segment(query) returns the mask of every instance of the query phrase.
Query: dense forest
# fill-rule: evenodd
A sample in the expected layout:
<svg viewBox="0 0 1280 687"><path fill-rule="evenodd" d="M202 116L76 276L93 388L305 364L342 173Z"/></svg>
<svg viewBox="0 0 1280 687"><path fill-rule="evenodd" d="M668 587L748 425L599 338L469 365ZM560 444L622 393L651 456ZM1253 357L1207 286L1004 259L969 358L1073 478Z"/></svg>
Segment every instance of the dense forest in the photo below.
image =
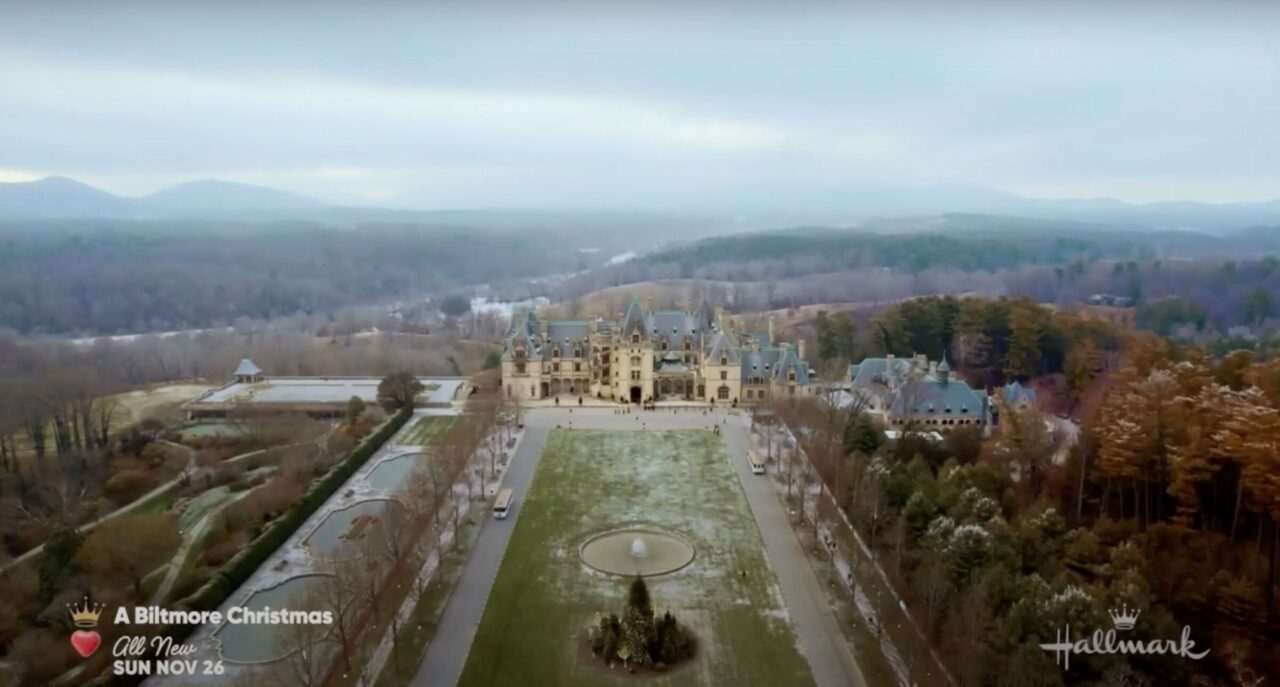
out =
<svg viewBox="0 0 1280 687"><path fill-rule="evenodd" d="M1059 372L1094 402L1078 408L1078 442L1046 424L1039 409L1007 409L989 441L959 430L938 444L914 437L886 444L858 407L836 412L818 405L778 408L798 431L813 466L908 601L920 626L960 685L1048 687L1058 685L1247 685L1280 675L1278 579L1280 564L1280 519L1275 476L1280 470L1280 363L1242 350L1215 359L1201 348L1044 308L1029 302L936 298L891 309L853 335L858 344L898 351L952 349L961 374L974 380L995 374L1020 379ZM1210 650L1202 662L1155 656L1076 655L1066 669L1041 647L1070 623L1075 638L1094 628L1111 628L1110 609L1130 607L1140 636L1177 638L1186 625L1198 651ZM850 328L837 318L825 318L817 350L835 356Z"/></svg>
<svg viewBox="0 0 1280 687"><path fill-rule="evenodd" d="M342 306L423 294L448 287L581 269L588 266L581 254L566 247L565 238L549 232L497 233L459 227L369 226L349 231L302 224L233 225L109 222L85 228L79 223L17 224L0 227L0 325L25 334L107 334L173 330L229 324L240 317L259 318L331 311Z"/></svg>
<svg viewBox="0 0 1280 687"><path fill-rule="evenodd" d="M1167 234L1120 233L1112 237L1093 234L1053 235L1033 233L896 234L892 235L826 230L798 230L714 238L577 275L560 284L557 295L566 301L583 298L602 289L649 281L698 280L713 281L732 311L745 312L820 304L874 305L933 294L1025 297L1064 306L1082 303L1095 294L1123 295L1145 309L1141 323L1169 334L1179 324L1193 324L1196 332L1212 329L1225 334L1234 326L1255 326L1277 315L1271 294L1280 293L1280 230L1242 233L1229 239L1196 235L1205 243L1191 253L1203 256L1185 259L1171 249ZM1156 304L1169 297L1180 301L1173 306ZM1176 234L1177 242L1190 243L1186 234ZM1208 256L1248 255L1239 259Z"/></svg>
<svg viewBox="0 0 1280 687"><path fill-rule="evenodd" d="M776 261L798 268L793 271L780 268L772 277L790 277L815 271L829 271L874 266L917 272L932 268L943 268L964 271L990 271L1024 265L1066 265L1078 262L1088 263L1104 259L1124 262L1197 257L1231 258L1257 255L1259 251L1280 251L1280 231L1268 238L1268 232L1252 231L1224 238L1189 232L1163 232L1072 228L1050 232L1033 228L1025 229L1002 229L892 234L821 228L806 228L717 237L677 246L647 256L641 261L653 265L675 263L690 276L699 269L719 262Z"/></svg>

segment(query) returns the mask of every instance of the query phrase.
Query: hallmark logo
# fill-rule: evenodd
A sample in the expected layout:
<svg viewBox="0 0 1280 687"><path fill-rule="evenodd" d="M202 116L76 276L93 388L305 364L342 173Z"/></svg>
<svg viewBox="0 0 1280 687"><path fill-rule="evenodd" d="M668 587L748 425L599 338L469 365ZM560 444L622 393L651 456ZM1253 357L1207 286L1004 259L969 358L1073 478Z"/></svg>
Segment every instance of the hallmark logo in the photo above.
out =
<svg viewBox="0 0 1280 687"><path fill-rule="evenodd" d="M1136 610L1131 610L1125 605L1120 608L1118 612L1115 608L1108 611L1116 630L1123 631L1127 631L1132 630L1135 626L1137 619L1141 612Z"/></svg>
<svg viewBox="0 0 1280 687"><path fill-rule="evenodd" d="M103 604L91 604L86 597L79 606L66 605L73 623L77 629L70 635L70 641L76 652L80 654L82 658L87 658L95 652L101 643L101 637L95 629L98 623L99 617L103 608Z"/></svg>
<svg viewBox="0 0 1280 687"><path fill-rule="evenodd" d="M1208 655L1209 650L1195 651L1195 641L1191 639L1189 626L1183 626L1179 640L1154 638L1146 640L1118 638L1117 633L1131 631L1135 626L1141 611L1130 609L1126 606L1108 611L1114 627L1106 631L1098 630L1072 642L1070 624L1058 631L1055 642L1039 644L1042 649L1055 653L1055 662L1066 670L1070 668L1070 659L1073 654L1169 655L1198 660Z"/></svg>

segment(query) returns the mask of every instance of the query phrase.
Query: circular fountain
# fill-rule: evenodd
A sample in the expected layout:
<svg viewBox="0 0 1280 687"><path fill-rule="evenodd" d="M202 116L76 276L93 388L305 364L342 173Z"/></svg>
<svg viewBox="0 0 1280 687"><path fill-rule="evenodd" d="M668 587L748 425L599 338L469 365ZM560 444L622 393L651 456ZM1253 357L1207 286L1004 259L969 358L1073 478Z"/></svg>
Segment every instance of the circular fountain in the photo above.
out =
<svg viewBox="0 0 1280 687"><path fill-rule="evenodd" d="M587 540L580 548L580 557L586 565L601 572L625 576L652 576L670 573L687 566L694 559L694 549L686 540L674 534L650 529L627 529L596 535Z"/></svg>

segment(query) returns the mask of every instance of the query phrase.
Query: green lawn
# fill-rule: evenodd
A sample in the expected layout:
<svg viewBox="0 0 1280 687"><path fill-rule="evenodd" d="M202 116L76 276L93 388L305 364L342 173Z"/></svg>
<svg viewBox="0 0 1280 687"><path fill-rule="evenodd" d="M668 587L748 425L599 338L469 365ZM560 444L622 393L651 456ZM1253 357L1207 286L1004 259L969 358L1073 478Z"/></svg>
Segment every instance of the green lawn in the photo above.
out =
<svg viewBox="0 0 1280 687"><path fill-rule="evenodd" d="M400 441L401 444L412 445L431 445L439 442L456 420L456 416L448 415L426 416L419 419L405 432Z"/></svg>
<svg viewBox="0 0 1280 687"><path fill-rule="evenodd" d="M813 685L807 664L799 652L775 576L764 555L760 537L723 444L711 433L697 430L624 432L556 430L549 437L529 494L516 505L522 510L460 681L464 687L562 685L634 685L637 677L601 665L585 647L585 628L598 611L622 611L629 580L588 570L577 557L581 542L597 532L632 525L654 526L686 537L697 549L693 563L680 571L650 579L650 591L657 611L670 610L693 630L700 642L697 658L668 672L643 678L645 685Z"/></svg>

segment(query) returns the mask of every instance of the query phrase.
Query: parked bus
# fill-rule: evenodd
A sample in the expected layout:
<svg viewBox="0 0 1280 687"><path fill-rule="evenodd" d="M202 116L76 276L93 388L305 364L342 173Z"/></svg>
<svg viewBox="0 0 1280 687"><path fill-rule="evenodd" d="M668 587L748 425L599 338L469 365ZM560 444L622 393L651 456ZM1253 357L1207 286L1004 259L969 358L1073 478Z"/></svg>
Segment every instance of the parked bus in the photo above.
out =
<svg viewBox="0 0 1280 687"><path fill-rule="evenodd" d="M504 519L506 518L513 503L514 497L513 490L509 488L500 489L493 506L494 517L498 519Z"/></svg>
<svg viewBox="0 0 1280 687"><path fill-rule="evenodd" d="M765 474L765 468L764 464L754 449L750 449L748 453L748 459L752 474Z"/></svg>

